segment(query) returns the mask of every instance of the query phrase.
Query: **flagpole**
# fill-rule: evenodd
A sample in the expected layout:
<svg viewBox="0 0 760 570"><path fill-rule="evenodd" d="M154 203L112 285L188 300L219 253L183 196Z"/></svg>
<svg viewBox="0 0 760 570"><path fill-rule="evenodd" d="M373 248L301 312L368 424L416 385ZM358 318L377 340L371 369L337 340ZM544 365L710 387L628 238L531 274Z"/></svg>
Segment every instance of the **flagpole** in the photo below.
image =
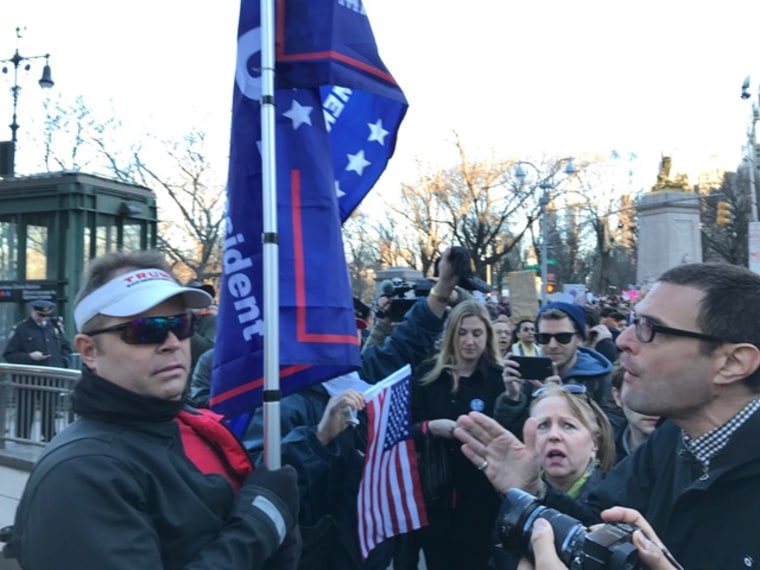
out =
<svg viewBox="0 0 760 570"><path fill-rule="evenodd" d="M264 425L264 463L270 470L281 467L280 432L279 340L279 291L278 286L279 266L278 262L276 165L274 79L275 73L275 31L274 0L260 0L262 43L261 57L262 73L261 125L262 129L262 158L263 264L264 320L264 380L263 403Z"/></svg>

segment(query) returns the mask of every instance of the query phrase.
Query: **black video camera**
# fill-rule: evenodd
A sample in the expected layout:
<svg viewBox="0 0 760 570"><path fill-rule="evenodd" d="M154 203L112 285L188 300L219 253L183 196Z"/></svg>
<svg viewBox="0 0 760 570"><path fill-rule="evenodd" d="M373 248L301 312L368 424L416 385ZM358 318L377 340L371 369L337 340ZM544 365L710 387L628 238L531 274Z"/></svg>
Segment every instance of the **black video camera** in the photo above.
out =
<svg viewBox="0 0 760 570"><path fill-rule="evenodd" d="M599 569L622 570L636 570L644 568L638 556L636 547L632 544L632 534L636 530L633 526L621 523L613 524L604 524L593 530L589 530L576 519L558 511L544 506L533 496L519 489L510 489L505 496L507 500L497 521L496 531L504 549L519 559L526 555L532 560L531 537L533 524L538 517L543 518L551 524L554 534L556 551L563 563L573 570L595 570Z"/></svg>
<svg viewBox="0 0 760 570"><path fill-rule="evenodd" d="M468 291L479 291L486 294L494 289L474 273L474 267L469 253L465 248L458 246L451 246L450 259L455 275L459 276L459 286ZM439 267L440 257L435 262L434 276L439 277Z"/></svg>
<svg viewBox="0 0 760 570"><path fill-rule="evenodd" d="M400 322L406 313L416 301L417 297L423 297L428 295L433 286L432 282L426 279L421 279L412 283L399 278L384 281L381 285L382 294L391 300L389 308L385 311L376 310L376 316L381 319L389 316L392 322Z"/></svg>

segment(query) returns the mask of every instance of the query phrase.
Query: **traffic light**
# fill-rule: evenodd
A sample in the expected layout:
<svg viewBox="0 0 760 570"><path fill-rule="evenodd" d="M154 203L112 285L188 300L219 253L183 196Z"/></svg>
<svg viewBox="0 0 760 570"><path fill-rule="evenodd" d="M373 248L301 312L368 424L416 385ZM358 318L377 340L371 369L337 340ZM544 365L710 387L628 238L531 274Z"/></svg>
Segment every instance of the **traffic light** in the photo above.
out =
<svg viewBox="0 0 760 570"><path fill-rule="evenodd" d="M555 293L556 289L556 284L553 282L547 282L546 288L547 294L551 294Z"/></svg>
<svg viewBox="0 0 760 570"><path fill-rule="evenodd" d="M718 201L716 209L716 224L722 226L728 225L732 222L733 214L731 205L725 201Z"/></svg>

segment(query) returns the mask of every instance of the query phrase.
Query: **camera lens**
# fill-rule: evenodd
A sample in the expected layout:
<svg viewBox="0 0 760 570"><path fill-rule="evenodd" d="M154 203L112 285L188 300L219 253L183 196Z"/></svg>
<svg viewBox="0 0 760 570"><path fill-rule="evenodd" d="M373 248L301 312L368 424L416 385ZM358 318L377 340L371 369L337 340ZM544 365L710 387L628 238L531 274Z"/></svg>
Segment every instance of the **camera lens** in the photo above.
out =
<svg viewBox="0 0 760 570"><path fill-rule="evenodd" d="M510 489L506 495L506 503L501 520L500 536L502 536L504 549L518 557L526 553L532 553L530 540L533 524L537 518L544 518L553 526L557 551L565 563L570 562L561 555L574 545L579 534L583 535L584 529L579 521L554 509L544 507L531 495L519 489Z"/></svg>
<svg viewBox="0 0 760 570"><path fill-rule="evenodd" d="M506 495L506 499L498 520L497 529L503 548L518 559L526 555L532 559L531 536L533 525L537 518L544 518L552 526L556 551L562 562L570 568L582 570L610 569L615 570L633 570L641 568L635 547L630 540L634 529L626 525L605 524L590 532L577 519L553 509L544 506L533 496L519 489L510 489Z"/></svg>

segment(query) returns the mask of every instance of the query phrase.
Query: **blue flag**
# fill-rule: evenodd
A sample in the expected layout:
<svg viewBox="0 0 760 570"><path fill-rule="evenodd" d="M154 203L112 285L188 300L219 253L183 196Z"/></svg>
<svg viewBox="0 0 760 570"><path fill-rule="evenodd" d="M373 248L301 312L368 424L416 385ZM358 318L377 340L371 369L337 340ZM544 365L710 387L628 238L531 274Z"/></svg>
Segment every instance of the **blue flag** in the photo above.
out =
<svg viewBox="0 0 760 570"><path fill-rule="evenodd" d="M376 182L394 151L397 130L407 109L405 97L379 58L367 17L359 0L279 0L276 13L277 45L275 69L277 205L280 304L276 315L264 315L263 296L261 96L261 32L258 0L242 0L238 33L238 52L233 105L224 256L210 406L229 418L260 406L263 384L264 318L279 317L280 386L283 396L358 367L360 355L351 292L340 227Z"/></svg>

